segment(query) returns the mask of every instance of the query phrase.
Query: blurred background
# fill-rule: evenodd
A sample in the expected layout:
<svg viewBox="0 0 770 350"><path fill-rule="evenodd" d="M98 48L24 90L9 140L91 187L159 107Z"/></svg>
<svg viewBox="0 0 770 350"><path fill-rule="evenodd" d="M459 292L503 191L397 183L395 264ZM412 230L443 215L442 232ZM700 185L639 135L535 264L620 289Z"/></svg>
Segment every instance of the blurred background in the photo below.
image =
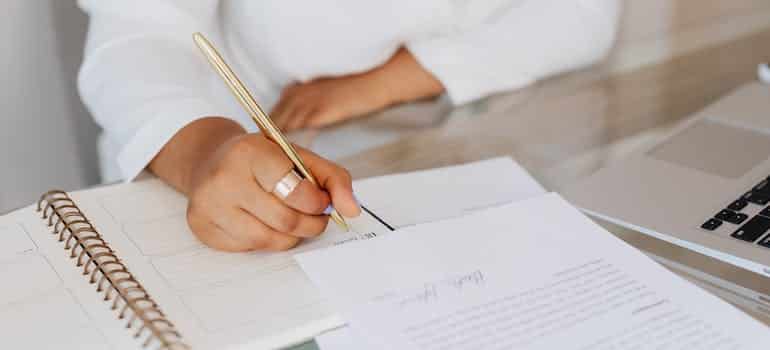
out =
<svg viewBox="0 0 770 350"><path fill-rule="evenodd" d="M4 14L0 26L0 39L4 46L0 53L3 83L0 89L0 213L31 203L41 193L52 188L73 190L100 183L96 151L96 140L99 130L80 102L76 87L76 78L89 19L78 9L75 0L3 0L0 9ZM616 47L600 70L606 74L632 70L696 50L726 42L770 27L770 1L764 0L626 0Z"/></svg>

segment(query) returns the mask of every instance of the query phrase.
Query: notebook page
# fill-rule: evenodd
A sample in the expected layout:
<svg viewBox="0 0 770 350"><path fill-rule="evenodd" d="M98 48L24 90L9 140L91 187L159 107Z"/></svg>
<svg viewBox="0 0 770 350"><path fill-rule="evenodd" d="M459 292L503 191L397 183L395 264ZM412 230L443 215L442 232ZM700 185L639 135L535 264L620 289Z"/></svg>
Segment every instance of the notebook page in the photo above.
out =
<svg viewBox="0 0 770 350"><path fill-rule="evenodd" d="M616 349L620 348L723 349L765 349L770 342L768 328L725 302L678 277L593 223L555 193L454 219L415 226L372 240L299 254L297 258L303 268L355 329L366 336L356 339L378 344L380 349ZM363 260L367 264L351 264Z"/></svg>
<svg viewBox="0 0 770 350"><path fill-rule="evenodd" d="M0 284L0 337L4 347L24 349L53 348L105 349L112 347L98 326L78 301L66 275L57 270L52 262L58 260L60 254L48 254L44 247L39 247L20 217L19 212L0 217ZM77 282L82 283L82 277ZM55 253L62 253L61 249Z"/></svg>
<svg viewBox="0 0 770 350"><path fill-rule="evenodd" d="M291 251L282 253L224 253L209 249L196 240L187 227L185 219L186 199L156 179L71 193L72 197L146 288L191 345L201 349L221 349L229 346L248 345L259 348L290 345L309 339L323 331L342 325L341 321L325 299L321 297L293 260L292 254L355 240L363 240L387 232L374 220L365 216L351 220L354 233L340 232L333 224L320 238L307 241ZM357 181L355 185L357 195L367 206L393 226L405 226L442 217L451 217L473 210L542 193L542 188L511 160L502 158L432 171L434 176L445 176L442 181L427 181L423 172ZM88 307L107 309L104 304L91 301L85 298L79 299L90 315L100 313ZM58 259L76 275L72 262L58 255ZM53 246L61 244L47 235L36 234ZM30 225L38 224L43 231L41 219L29 214ZM414 205L426 206L426 216L414 215L422 209ZM97 294L81 279L91 297ZM111 320L112 324L122 327L121 323ZM453 199L467 197L462 202Z"/></svg>

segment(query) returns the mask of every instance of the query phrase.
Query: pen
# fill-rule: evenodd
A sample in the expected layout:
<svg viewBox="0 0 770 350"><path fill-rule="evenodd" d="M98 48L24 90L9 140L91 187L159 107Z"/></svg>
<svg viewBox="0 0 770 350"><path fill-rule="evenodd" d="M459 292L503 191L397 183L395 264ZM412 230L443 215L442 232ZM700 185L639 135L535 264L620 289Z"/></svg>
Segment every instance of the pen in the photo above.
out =
<svg viewBox="0 0 770 350"><path fill-rule="evenodd" d="M212 66L216 70L226 83L239 102L246 110L265 136L280 146L283 151L292 162L302 177L320 188L320 186L315 178L306 166L293 146L256 102L244 85L227 64L219 53L207 39L200 33L195 32L193 36L194 41ZM344 230L349 231L349 227L341 215L332 207L330 217Z"/></svg>

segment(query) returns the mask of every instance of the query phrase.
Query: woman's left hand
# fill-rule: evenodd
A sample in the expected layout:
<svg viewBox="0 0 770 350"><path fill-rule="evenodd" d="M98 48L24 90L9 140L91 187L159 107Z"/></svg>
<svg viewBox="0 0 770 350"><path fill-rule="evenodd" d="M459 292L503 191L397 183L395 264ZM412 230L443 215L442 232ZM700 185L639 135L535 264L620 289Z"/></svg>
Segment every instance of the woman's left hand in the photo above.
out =
<svg viewBox="0 0 770 350"><path fill-rule="evenodd" d="M323 78L300 84L294 84L287 87L283 90L280 100L271 113L272 117L283 131L289 131L304 128L318 128L368 114L386 107L391 103L391 98L382 84L378 83L376 74L372 71L365 73L332 78Z"/></svg>
<svg viewBox="0 0 770 350"><path fill-rule="evenodd" d="M305 83L291 85L284 89L279 101L270 114L281 129L287 131L303 128L318 128L375 112L391 105L436 96L444 91L443 84L421 66L408 50L401 48L384 64L366 72L338 77L318 79Z"/></svg>

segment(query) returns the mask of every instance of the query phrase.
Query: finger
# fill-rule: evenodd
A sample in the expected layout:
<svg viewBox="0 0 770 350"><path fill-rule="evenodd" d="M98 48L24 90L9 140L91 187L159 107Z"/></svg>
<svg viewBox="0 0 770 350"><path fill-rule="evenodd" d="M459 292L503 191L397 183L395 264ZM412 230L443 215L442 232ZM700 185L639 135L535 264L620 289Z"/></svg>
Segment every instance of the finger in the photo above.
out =
<svg viewBox="0 0 770 350"><path fill-rule="evenodd" d="M254 191L247 196L242 200L241 207L255 218L258 219L275 231L297 237L314 237L319 235L325 230L328 223L328 216L312 215L304 214L290 207L284 202L272 194L259 191ZM320 208L323 204L323 208L313 210L322 213L325 207L324 203L316 203ZM311 187L307 190L321 192Z"/></svg>
<svg viewBox="0 0 770 350"><path fill-rule="evenodd" d="M283 91L278 102L272 109L270 113L271 117L278 124L285 119L285 115L286 109L292 100L291 96L288 92L288 88L283 90Z"/></svg>
<svg viewBox="0 0 770 350"><path fill-rule="evenodd" d="M340 123L346 120L349 120L359 116L355 114L350 113L338 108L324 108L319 110L313 114L312 118L308 118L305 123L305 127L309 127L318 128L328 126L334 124Z"/></svg>
<svg viewBox="0 0 770 350"><path fill-rule="evenodd" d="M328 112L318 112L305 120L305 126L308 127L318 128L332 124L340 120L340 118Z"/></svg>
<svg viewBox="0 0 770 350"><path fill-rule="evenodd" d="M206 245L215 249L230 252L240 252L249 250L249 245L247 241L238 240L229 234L216 224L201 217L193 214L188 210L187 220L190 228L199 240Z"/></svg>
<svg viewBox="0 0 770 350"><path fill-rule="evenodd" d="M264 147L259 147L259 152L252 157L250 166L252 175L264 192L271 193L275 188L276 184L294 168L293 164L278 145L264 138L257 142L265 142Z"/></svg>
<svg viewBox="0 0 770 350"><path fill-rule="evenodd" d="M328 193L318 188L319 187L306 180L302 180L297 186L283 201L287 206L305 214L314 215L321 215L324 211L331 203Z"/></svg>
<svg viewBox="0 0 770 350"><path fill-rule="evenodd" d="M300 150L301 155L306 161L311 171L316 177L321 187L329 193L331 198L332 204L343 216L350 217L357 217L362 212L353 195L352 180L351 176L346 170L327 160L322 158L307 150Z"/></svg>
<svg viewBox="0 0 770 350"><path fill-rule="evenodd" d="M285 113L285 122L284 124L287 131L296 129L296 126L298 121L297 119L301 120L305 112L308 108L307 101L303 100L296 99L295 103L288 107Z"/></svg>
<svg viewBox="0 0 770 350"><path fill-rule="evenodd" d="M315 112L315 108L311 107L296 108L294 115L291 116L289 121L287 125L287 130L294 130L303 128L307 126L307 121L313 117L313 113Z"/></svg>
<svg viewBox="0 0 770 350"><path fill-rule="evenodd" d="M284 110L289 99L286 97L288 97L285 91L285 89L281 94L279 100L270 112L271 116L276 117L280 115L281 115Z"/></svg>
<svg viewBox="0 0 770 350"><path fill-rule="evenodd" d="M247 242L248 250L257 250L280 251L289 249L295 246L300 242L300 238L280 233L274 230L258 220L253 216L240 208L233 208L229 212L225 220L219 220L218 223L221 227L239 240Z"/></svg>

